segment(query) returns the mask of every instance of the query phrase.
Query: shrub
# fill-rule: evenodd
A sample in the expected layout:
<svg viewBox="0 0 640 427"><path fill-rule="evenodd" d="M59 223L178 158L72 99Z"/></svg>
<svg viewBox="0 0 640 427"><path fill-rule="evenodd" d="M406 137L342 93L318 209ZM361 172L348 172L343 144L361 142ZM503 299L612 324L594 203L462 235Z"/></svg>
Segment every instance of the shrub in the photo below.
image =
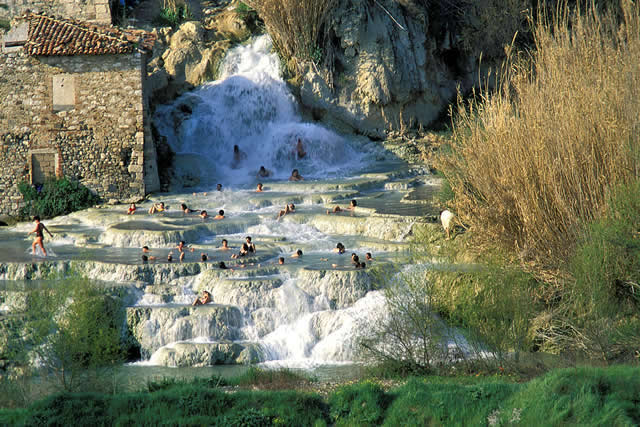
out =
<svg viewBox="0 0 640 427"><path fill-rule="evenodd" d="M175 28L185 21L191 18L191 12L185 2L181 0L165 0L159 14L153 19L153 23L160 26L168 26Z"/></svg>
<svg viewBox="0 0 640 427"><path fill-rule="evenodd" d="M43 366L52 372L57 379L60 387L66 391L74 390L97 375L100 369L112 366L122 361L124 357L122 342L124 322L124 310L119 300L110 297L85 279L79 278L71 278L47 287L30 291L28 297L29 304L24 315L24 333L13 341L12 345L19 349L20 356L23 360L34 354Z"/></svg>
<svg viewBox="0 0 640 427"><path fill-rule="evenodd" d="M557 267L574 250L582 225L601 216L611 189L634 179L640 167L639 125L637 119L640 112L640 68L637 58L640 54L640 6L625 2L623 24L619 26L611 14L599 14L592 2L584 13L569 14L568 8L551 22L540 17L534 30L535 50L529 55L518 55L510 51L509 62L504 66L496 91L485 90L466 105L459 99L453 134L452 155L441 157L439 166L448 178L456 195L457 210L464 221L487 238L549 267Z"/></svg>
<svg viewBox="0 0 640 427"><path fill-rule="evenodd" d="M282 369L274 370L257 368L252 366L243 374L228 381L230 384L242 386L256 386L262 389L275 389L280 390L289 388L293 389L303 385L309 384L311 380L302 374L286 369Z"/></svg>
<svg viewBox="0 0 640 427"><path fill-rule="evenodd" d="M20 183L18 187L26 204L21 210L20 214L24 217L29 217L34 215L38 215L42 218L50 218L56 216L63 215L92 206L98 202L99 198L77 181L72 181L66 178L60 179L52 179L46 180L43 186L39 189L25 182Z"/></svg>
<svg viewBox="0 0 640 427"><path fill-rule="evenodd" d="M253 3L259 15L265 23L266 29L273 39L274 45L279 52L286 60L288 64L290 59L294 60L294 64L310 61L319 64L323 58L323 52L328 46L328 19L337 0L255 0ZM289 69L294 72L299 72L294 66Z"/></svg>
<svg viewBox="0 0 640 427"><path fill-rule="evenodd" d="M385 410L388 404L388 400L382 388L377 384L369 382L358 383L358 384L343 386L339 388L329 397L330 415L333 421L338 425L379 425L384 417Z"/></svg>
<svg viewBox="0 0 640 427"><path fill-rule="evenodd" d="M548 349L558 352L573 352L585 354L592 358L608 361L631 358L640 346L640 315L640 199L640 181L618 188L607 203L608 209L602 218L586 226L568 268L572 276L562 295L562 303L543 332L549 338L545 344Z"/></svg>

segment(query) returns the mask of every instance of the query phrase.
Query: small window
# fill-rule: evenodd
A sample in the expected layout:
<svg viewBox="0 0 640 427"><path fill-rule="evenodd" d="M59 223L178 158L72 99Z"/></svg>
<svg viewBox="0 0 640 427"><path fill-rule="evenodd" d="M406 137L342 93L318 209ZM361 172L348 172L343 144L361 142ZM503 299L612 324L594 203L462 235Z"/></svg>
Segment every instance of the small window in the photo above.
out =
<svg viewBox="0 0 640 427"><path fill-rule="evenodd" d="M55 112L71 110L75 108L75 79L73 75L69 74L59 74L53 76L53 111Z"/></svg>

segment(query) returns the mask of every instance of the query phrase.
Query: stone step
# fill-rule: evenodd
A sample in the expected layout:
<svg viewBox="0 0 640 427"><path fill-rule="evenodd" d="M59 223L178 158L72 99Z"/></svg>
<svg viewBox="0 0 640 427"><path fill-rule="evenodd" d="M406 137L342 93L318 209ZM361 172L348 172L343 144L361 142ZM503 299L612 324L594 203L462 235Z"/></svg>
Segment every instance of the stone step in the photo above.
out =
<svg viewBox="0 0 640 427"><path fill-rule="evenodd" d="M240 338L240 329L243 324L242 315L238 307L218 304L207 304L198 306L173 305L163 306L136 306L127 308L127 325L132 336L139 346L143 357L147 358L161 347L171 343L205 337L211 340L236 340Z"/></svg>

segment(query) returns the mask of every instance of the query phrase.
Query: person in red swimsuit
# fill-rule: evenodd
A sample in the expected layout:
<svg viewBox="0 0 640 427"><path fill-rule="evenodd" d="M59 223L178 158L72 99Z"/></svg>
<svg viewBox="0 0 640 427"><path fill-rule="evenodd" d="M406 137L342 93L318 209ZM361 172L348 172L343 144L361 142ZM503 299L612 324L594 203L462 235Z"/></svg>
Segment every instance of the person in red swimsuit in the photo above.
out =
<svg viewBox="0 0 640 427"><path fill-rule="evenodd" d="M36 233L36 237L32 245L32 252L34 256L36 253L36 245L39 245L42 251L44 256L47 256L47 253L44 247L43 242L44 235L43 231L46 231L50 237L54 237L53 236L44 224L40 222L40 216L34 216L34 220L36 224L34 230L33 230L27 234Z"/></svg>

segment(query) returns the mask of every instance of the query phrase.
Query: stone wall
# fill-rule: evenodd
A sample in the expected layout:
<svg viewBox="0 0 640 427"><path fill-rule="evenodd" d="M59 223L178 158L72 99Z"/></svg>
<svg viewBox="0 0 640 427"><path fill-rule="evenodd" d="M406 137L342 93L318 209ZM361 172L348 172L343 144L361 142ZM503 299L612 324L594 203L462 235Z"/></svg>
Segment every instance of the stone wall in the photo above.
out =
<svg viewBox="0 0 640 427"><path fill-rule="evenodd" d="M28 9L32 12L43 13L68 17L83 21L87 21L102 24L111 24L111 10L109 0L0 0L0 4L4 4L8 8L0 7L0 18L10 18L24 14Z"/></svg>
<svg viewBox="0 0 640 427"><path fill-rule="evenodd" d="M78 180L105 199L131 200L143 198L148 192L159 190L156 157L147 116L148 104L143 90L146 58L141 54L88 56L84 55L61 57L31 57L19 52L0 54L0 162L3 166L0 172L0 214L16 214L21 198L16 185L22 181L32 182L33 160L37 162L39 153L54 154L56 175Z"/></svg>

